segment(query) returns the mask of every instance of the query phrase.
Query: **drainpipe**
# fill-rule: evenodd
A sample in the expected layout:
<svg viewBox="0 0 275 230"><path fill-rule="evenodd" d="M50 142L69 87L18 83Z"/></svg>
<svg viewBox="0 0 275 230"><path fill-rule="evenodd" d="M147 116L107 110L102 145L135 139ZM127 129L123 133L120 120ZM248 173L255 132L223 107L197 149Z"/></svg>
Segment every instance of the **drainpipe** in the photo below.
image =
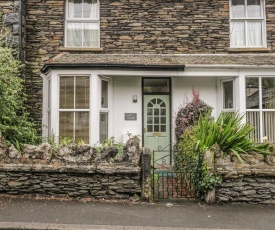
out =
<svg viewBox="0 0 275 230"><path fill-rule="evenodd" d="M20 13L19 18L19 59L22 61L24 61L23 52L22 34L23 30L22 32L22 13L23 15L22 8L23 0L20 0L19 5L19 15Z"/></svg>

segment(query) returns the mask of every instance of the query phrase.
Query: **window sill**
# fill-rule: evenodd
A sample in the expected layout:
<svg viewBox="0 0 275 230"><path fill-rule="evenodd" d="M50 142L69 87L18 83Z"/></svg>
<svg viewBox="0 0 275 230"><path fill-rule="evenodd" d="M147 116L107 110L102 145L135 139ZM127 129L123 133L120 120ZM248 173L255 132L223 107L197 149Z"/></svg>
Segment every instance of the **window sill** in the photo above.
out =
<svg viewBox="0 0 275 230"><path fill-rule="evenodd" d="M78 47L80 48L76 47L60 47L59 50L62 51L90 51L99 52L103 51L103 48L99 47L100 48L82 48Z"/></svg>
<svg viewBox="0 0 275 230"><path fill-rule="evenodd" d="M267 52L271 51L271 48L228 48L228 52L237 52L235 53L240 52Z"/></svg>

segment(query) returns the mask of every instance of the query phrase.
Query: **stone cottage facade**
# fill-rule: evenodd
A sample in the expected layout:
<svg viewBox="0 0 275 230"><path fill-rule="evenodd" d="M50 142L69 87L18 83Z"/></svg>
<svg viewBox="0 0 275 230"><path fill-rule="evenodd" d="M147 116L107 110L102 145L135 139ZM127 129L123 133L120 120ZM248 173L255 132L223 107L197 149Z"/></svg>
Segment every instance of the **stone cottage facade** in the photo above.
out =
<svg viewBox="0 0 275 230"><path fill-rule="evenodd" d="M275 141L275 6L274 0L215 0L209 1L183 0L149 0L6 0L0 1L1 22L12 35L19 45L22 60L26 62L26 85L29 98L30 111L45 137L54 134L61 137L67 137L95 144L113 136L118 141L123 141L127 133L141 135L144 146L154 149L168 145L174 140L174 118L178 109L191 94L193 86L198 90L202 99L214 108L212 115L216 116L222 111L235 110L246 114L246 122L253 124L256 128L252 137L260 143L266 135L269 141Z"/></svg>

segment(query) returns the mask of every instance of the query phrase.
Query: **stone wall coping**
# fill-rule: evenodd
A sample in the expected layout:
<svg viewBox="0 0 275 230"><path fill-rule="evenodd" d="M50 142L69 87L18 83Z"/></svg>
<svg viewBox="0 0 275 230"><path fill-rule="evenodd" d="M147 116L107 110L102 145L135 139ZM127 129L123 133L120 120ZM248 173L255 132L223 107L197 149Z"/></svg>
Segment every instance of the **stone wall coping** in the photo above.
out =
<svg viewBox="0 0 275 230"><path fill-rule="evenodd" d="M216 172L221 175L225 178L239 178L244 176L248 176L252 175L257 176L275 176L275 166L271 166L266 164L258 164L252 165L246 164L236 163L231 166L224 166L216 165Z"/></svg>
<svg viewBox="0 0 275 230"><path fill-rule="evenodd" d="M54 163L49 165L41 164L0 164L0 171L11 172L40 172L44 173L48 172L71 173L92 174L96 173L109 174L119 173L120 174L138 174L141 172L141 168L138 166L127 163L101 163L97 165L58 165Z"/></svg>

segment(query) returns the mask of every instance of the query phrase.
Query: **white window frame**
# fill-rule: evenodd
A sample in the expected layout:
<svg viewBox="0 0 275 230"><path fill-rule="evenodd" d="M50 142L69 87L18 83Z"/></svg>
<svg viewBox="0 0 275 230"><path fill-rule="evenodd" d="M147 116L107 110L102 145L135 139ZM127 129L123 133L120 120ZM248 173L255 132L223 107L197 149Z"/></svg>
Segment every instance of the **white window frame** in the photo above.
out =
<svg viewBox="0 0 275 230"><path fill-rule="evenodd" d="M90 143L91 135L91 77L92 76L83 74L75 75L77 74L72 75L68 74L63 74L65 75L59 75L58 82L58 121L58 126L57 128L59 137L60 135L59 131L60 127L60 112L88 112L89 114L89 119L88 117L89 123L89 137L88 139ZM88 77L89 79L89 91L90 89L89 98L89 109L60 109L60 81L62 77L73 77L74 79L74 92L75 92L76 82L76 78L79 77ZM75 126L74 129L73 140L75 140ZM75 104L75 93L74 94L74 106ZM75 116L74 114L74 126L75 124Z"/></svg>
<svg viewBox="0 0 275 230"><path fill-rule="evenodd" d="M262 17L258 17L248 18L247 15L247 10L246 8L247 4L247 0L243 0L245 1L245 17L235 18L233 18L231 7L232 3L232 0L229 0L230 4L230 47L233 48L265 48L267 47L266 36L266 25L265 6L265 0L260 0L261 4ZM260 46L250 46L246 44L248 44L247 27L247 23L249 22L261 22L262 24L262 45ZM233 29L233 22L245 22L245 46L234 46L232 45L231 32Z"/></svg>
<svg viewBox="0 0 275 230"><path fill-rule="evenodd" d="M228 79L223 79L220 81L221 95L221 100L222 98L221 105L221 111L235 111L236 109L236 95L235 82L235 78L226 78ZM223 83L225 82L229 82L232 81L233 85L233 106L234 107L225 109L224 106L224 90Z"/></svg>
<svg viewBox="0 0 275 230"><path fill-rule="evenodd" d="M64 46L68 48L99 48L100 46L100 0L97 0L98 5L97 3L98 8L97 11L98 13L96 18L95 19L85 18L69 18L69 0L66 0L66 5L65 22L65 30L64 35L65 33L64 40ZM98 46L93 46L89 47L83 46L83 39L82 42L82 46L67 46L67 23L89 23L98 24Z"/></svg>
<svg viewBox="0 0 275 230"><path fill-rule="evenodd" d="M101 77L100 80L100 106L99 117L101 120L101 113L103 113L107 114L107 138L109 138L109 128L110 126L109 127L110 122L109 119L110 115L109 117L110 109L110 84L111 82L109 78L105 77ZM108 104L107 108L103 108L101 105L102 95L102 81L106 81L108 84L108 94L107 101L108 99ZM99 132L101 132L100 131L100 127L99 128ZM101 134L99 133L99 138Z"/></svg>
<svg viewBox="0 0 275 230"><path fill-rule="evenodd" d="M260 142L263 142L264 133L263 124L263 112L275 112L275 109L263 109L262 106L262 78L275 78L275 76L263 76L265 75L257 76L251 76L247 75L246 77L245 75L245 85L246 83L246 79L249 78L253 78L258 79L259 83L259 108L257 109L247 109L246 104L246 92L245 95L245 111L248 112L259 112L259 120L260 128L259 126L260 132ZM246 86L245 89L246 91ZM274 128L275 130L275 127Z"/></svg>

